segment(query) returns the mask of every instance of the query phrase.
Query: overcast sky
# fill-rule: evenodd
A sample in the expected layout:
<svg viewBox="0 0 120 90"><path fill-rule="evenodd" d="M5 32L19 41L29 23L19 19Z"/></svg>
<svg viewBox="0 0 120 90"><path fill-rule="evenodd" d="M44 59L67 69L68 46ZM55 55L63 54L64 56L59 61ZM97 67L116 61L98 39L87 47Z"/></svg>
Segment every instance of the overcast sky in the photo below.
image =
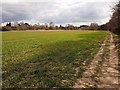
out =
<svg viewBox="0 0 120 90"><path fill-rule="evenodd" d="M21 21L33 23L48 23L52 21L53 22L59 24L67 24L67 23L76 25L85 24L89 24L92 22L98 23L99 24L103 24L109 21L110 17L112 13L110 12L113 10L111 10L113 6L117 0L3 0L2 3L2 22Z"/></svg>

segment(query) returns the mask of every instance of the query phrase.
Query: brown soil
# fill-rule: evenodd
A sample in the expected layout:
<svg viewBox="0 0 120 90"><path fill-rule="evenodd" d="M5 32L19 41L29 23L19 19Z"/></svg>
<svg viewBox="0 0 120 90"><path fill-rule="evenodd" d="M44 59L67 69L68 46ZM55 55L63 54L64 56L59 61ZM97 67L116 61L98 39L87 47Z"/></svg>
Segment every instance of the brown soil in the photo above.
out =
<svg viewBox="0 0 120 90"><path fill-rule="evenodd" d="M74 88L113 88L120 89L119 86L119 82L118 80L120 76L118 68L118 52L114 42L113 35L110 33L106 38L101 47L99 51L96 55L91 63L88 67L86 67L87 70L83 73L82 77L78 79L76 85L75 83Z"/></svg>

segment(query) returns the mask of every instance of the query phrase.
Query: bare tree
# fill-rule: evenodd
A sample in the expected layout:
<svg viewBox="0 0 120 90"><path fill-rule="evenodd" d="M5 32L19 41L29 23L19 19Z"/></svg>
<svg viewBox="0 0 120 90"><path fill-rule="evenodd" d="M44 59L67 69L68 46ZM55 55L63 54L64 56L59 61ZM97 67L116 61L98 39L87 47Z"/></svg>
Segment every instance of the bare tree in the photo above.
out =
<svg viewBox="0 0 120 90"><path fill-rule="evenodd" d="M108 28L110 28L112 32L119 34L120 34L120 0L116 6L115 6L113 14L109 22L108 23Z"/></svg>
<svg viewBox="0 0 120 90"><path fill-rule="evenodd" d="M45 28L43 29L48 30L49 29L48 25L49 24L45 23Z"/></svg>
<svg viewBox="0 0 120 90"><path fill-rule="evenodd" d="M98 30L98 24L96 23L91 23L90 28L92 30Z"/></svg>
<svg viewBox="0 0 120 90"><path fill-rule="evenodd" d="M51 22L49 24L49 29L54 29L54 24L55 23Z"/></svg>

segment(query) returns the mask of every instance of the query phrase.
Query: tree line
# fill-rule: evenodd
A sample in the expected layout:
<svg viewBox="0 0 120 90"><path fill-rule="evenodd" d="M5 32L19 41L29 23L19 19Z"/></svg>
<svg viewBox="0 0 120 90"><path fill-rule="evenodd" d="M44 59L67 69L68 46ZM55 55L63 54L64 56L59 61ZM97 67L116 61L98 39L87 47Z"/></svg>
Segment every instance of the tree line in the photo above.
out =
<svg viewBox="0 0 120 90"><path fill-rule="evenodd" d="M115 4L115 7L113 9L113 16L112 14L111 18L108 23L105 24L104 27L107 28L112 32L120 35L120 0L116 6Z"/></svg>
<svg viewBox="0 0 120 90"><path fill-rule="evenodd" d="M25 22L14 24L16 25L12 25L12 24L13 23L9 22L4 26L2 26L1 30L3 31L7 31L16 30L14 31L19 30L17 31L24 30L104 30L105 28L104 29L102 25L98 25L97 23L92 23L89 25L84 25L76 26L69 24L65 25L67 26L59 25L60 26L53 24L55 23L51 22L48 24L46 23L41 25L39 24L30 25L29 23L23 23Z"/></svg>

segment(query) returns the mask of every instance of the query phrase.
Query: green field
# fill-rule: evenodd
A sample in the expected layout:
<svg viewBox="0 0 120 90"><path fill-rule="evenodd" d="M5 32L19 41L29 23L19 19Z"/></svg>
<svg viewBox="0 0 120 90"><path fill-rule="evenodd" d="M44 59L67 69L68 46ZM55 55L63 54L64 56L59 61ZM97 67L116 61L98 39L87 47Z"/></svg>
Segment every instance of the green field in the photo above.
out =
<svg viewBox="0 0 120 90"><path fill-rule="evenodd" d="M82 74L85 70L84 66L89 65L95 54L96 54L105 38L107 34L107 32L97 31L40 31L32 32L27 31L25 32L3 32L2 35L2 44L3 56L2 60L3 80L3 87L6 88L10 88L15 87L19 88L32 87L38 88L39 87L72 87L75 83L77 79L78 78L82 76ZM75 69L79 67L79 71Z"/></svg>

